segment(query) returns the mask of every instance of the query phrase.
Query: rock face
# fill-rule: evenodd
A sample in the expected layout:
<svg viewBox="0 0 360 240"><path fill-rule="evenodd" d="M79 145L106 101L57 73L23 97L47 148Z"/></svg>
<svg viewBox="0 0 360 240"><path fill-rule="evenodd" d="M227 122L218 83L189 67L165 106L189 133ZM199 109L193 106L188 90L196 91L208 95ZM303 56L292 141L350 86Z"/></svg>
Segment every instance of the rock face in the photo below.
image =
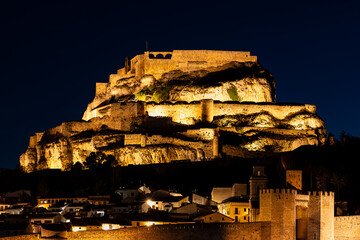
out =
<svg viewBox="0 0 360 240"><path fill-rule="evenodd" d="M279 152L290 151L304 145L321 145L325 140L326 132L323 120L317 115L315 106L304 104L275 104L275 81L271 73L263 68L249 52L201 51L174 51L173 52L157 53L146 52L125 62L125 68L118 70L117 74L111 75L108 83L96 83L96 97L87 107L82 120L65 123L31 137L29 147L20 158L20 164L26 172L53 167L68 171L76 162L84 163L91 152L102 152L108 155L113 155L119 165L160 163L181 160L198 161L227 156L243 156L246 151L264 151Z"/></svg>

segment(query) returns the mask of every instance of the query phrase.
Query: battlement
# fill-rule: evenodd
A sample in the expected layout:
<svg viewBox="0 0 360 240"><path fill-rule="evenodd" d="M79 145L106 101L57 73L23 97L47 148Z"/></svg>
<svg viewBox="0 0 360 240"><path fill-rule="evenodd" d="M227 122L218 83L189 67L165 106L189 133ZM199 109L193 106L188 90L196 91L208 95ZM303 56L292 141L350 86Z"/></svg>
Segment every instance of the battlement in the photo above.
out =
<svg viewBox="0 0 360 240"><path fill-rule="evenodd" d="M118 75L127 74L135 74L135 76L142 77L145 75L151 75L158 79L165 73L170 71L177 70L183 71L185 72L198 70L211 67L217 67L232 62L257 62L257 56L250 56L250 52L246 51L228 51L206 50L174 50L172 51L155 51L151 52L147 51L134 57L130 60L126 60L124 68L118 70Z"/></svg>
<svg viewBox="0 0 360 240"><path fill-rule="evenodd" d="M360 215L355 215L351 216L338 216L334 217L334 221L339 223L341 222L345 222L356 221L360 222Z"/></svg>
<svg viewBox="0 0 360 240"><path fill-rule="evenodd" d="M297 194L297 190L291 189L261 189L260 192L262 194L275 194L273 193L282 194Z"/></svg>
<svg viewBox="0 0 360 240"><path fill-rule="evenodd" d="M276 193L280 194L298 194L300 193L296 190L292 189L261 189L260 192L262 194L272 194ZM328 191L309 191L307 192L309 196L329 196L334 197L334 192Z"/></svg>
<svg viewBox="0 0 360 240"><path fill-rule="evenodd" d="M328 191L308 191L308 195L313 196L329 196L334 197L334 192Z"/></svg>

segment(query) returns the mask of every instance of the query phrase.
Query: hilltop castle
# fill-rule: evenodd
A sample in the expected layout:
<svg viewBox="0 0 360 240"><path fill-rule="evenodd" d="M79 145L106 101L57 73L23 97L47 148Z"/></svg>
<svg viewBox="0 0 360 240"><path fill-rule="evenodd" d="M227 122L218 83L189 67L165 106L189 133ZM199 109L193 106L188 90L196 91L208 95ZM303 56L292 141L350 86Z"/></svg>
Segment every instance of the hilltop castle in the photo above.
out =
<svg viewBox="0 0 360 240"><path fill-rule="evenodd" d="M125 61L125 66L110 76L108 83L96 83L95 98L87 107L82 120L62 123L63 124L30 137L29 147L20 158L20 163L25 171L30 172L38 169L55 168L68 170L77 162L84 162L91 152L101 152L115 156L118 165L159 163L180 160L200 161L220 157L250 157L257 152L279 152L290 151L304 145L321 145L325 142L326 131L323 120L316 114L316 106L306 104L276 104L275 81L271 73L263 68L249 52L193 50L175 50L171 52L145 52Z"/></svg>

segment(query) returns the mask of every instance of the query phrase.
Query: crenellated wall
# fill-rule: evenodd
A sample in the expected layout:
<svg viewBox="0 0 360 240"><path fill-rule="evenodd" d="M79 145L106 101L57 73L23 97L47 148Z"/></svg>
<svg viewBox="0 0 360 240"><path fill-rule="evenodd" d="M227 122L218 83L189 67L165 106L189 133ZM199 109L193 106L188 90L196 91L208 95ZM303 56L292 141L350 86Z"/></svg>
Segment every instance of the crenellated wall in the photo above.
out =
<svg viewBox="0 0 360 240"><path fill-rule="evenodd" d="M186 240L190 239L199 240L251 240L255 239L268 240L275 240L275 238L271 238L271 223L257 222L259 223L236 223L226 224L222 223L200 224L163 225L147 227L136 227L116 230L102 231L89 231L67 232L67 240L79 239L88 240L114 240L118 239L127 240ZM26 236L8 237L4 238L4 240L33 240L38 239L36 235L24 235Z"/></svg>
<svg viewBox="0 0 360 240"><path fill-rule="evenodd" d="M264 189L260 191L260 221L272 221L272 235L273 239L285 240L290 239L296 239L296 196L297 194L295 190L285 189Z"/></svg>
<svg viewBox="0 0 360 240"><path fill-rule="evenodd" d="M233 61L242 62L257 62L257 56L250 56L250 52L234 51L199 50L174 50L171 52L144 52L144 54L138 55L131 60L131 69L129 73L135 73L135 75L140 77L144 75L152 75L158 80L164 73L175 70L180 70L185 72L198 70L211 67L216 67Z"/></svg>
<svg viewBox="0 0 360 240"><path fill-rule="evenodd" d="M360 215L355 215L357 216L339 216L335 217L334 222L334 230L335 240L360 240Z"/></svg>

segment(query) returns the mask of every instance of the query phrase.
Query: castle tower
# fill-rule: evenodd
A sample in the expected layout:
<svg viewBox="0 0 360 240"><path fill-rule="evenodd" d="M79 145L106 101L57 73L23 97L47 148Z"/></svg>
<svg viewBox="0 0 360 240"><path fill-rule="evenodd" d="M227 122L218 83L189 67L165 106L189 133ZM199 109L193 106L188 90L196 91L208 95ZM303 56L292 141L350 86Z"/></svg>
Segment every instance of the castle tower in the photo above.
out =
<svg viewBox="0 0 360 240"><path fill-rule="evenodd" d="M272 223L271 230L271 239L284 240L293 240L297 239L296 236L296 197L297 193L296 190L286 189L264 189L260 191L260 221L268 221Z"/></svg>
<svg viewBox="0 0 360 240"><path fill-rule="evenodd" d="M253 171L252 176L251 176L249 181L250 189L250 222L254 222L258 220L257 217L259 213L259 190L267 188L268 180L267 176L265 173L265 167L263 166L253 166Z"/></svg>
<svg viewBox="0 0 360 240"><path fill-rule="evenodd" d="M307 239L332 240L334 239L334 192L309 192L308 215L309 219L307 229Z"/></svg>
<svg viewBox="0 0 360 240"><path fill-rule="evenodd" d="M259 190L267 188L268 180L267 176L265 173L265 167L263 166L253 166L253 172L251 177L250 178L250 200L253 201L259 200Z"/></svg>

